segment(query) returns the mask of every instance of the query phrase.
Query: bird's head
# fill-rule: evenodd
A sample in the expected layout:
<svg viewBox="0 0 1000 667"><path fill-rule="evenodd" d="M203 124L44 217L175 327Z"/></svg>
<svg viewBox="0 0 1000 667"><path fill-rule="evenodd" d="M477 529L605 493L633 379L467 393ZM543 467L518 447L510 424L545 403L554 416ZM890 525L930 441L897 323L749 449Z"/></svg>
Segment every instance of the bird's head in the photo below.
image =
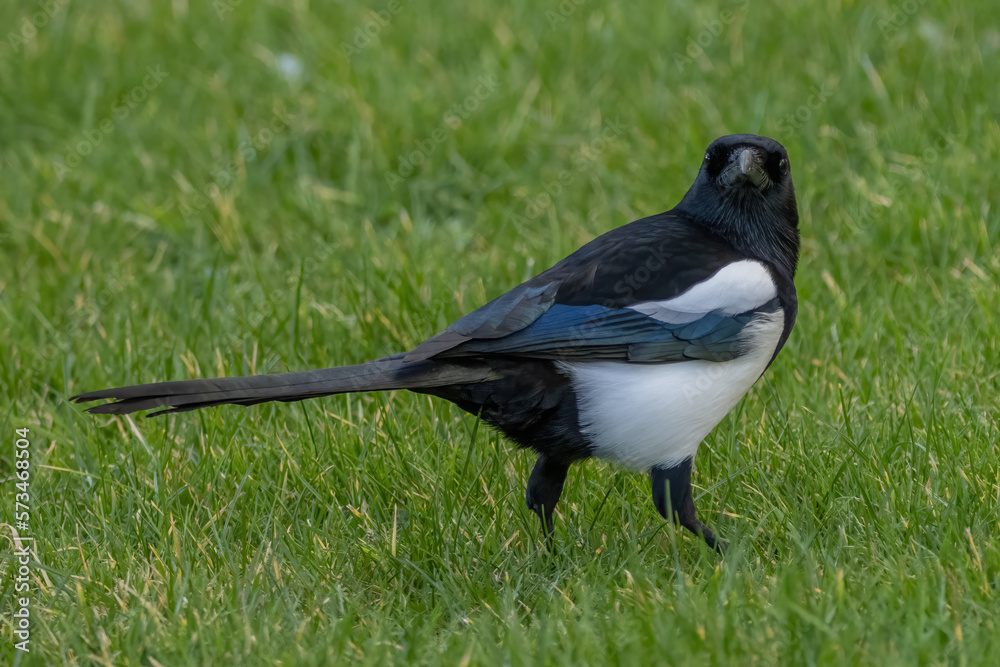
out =
<svg viewBox="0 0 1000 667"><path fill-rule="evenodd" d="M726 238L737 248L749 254L785 266L793 275L799 247L798 214L788 154L782 145L770 138L749 134L721 136L708 147L696 180L683 199L678 208Z"/></svg>

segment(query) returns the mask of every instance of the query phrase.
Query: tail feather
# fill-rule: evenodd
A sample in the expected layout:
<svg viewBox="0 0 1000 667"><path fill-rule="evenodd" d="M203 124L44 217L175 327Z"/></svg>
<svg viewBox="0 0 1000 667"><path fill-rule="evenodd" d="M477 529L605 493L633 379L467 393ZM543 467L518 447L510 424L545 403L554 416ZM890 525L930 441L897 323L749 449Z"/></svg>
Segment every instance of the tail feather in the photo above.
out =
<svg viewBox="0 0 1000 667"><path fill-rule="evenodd" d="M280 374L164 382L131 386L85 393L72 397L75 402L84 403L102 399L115 399L115 402L89 407L88 412L99 414L125 414L161 407L167 408L150 415L187 411L224 404L249 405L272 401L290 402L342 393L399 389L417 389L480 382L497 378L497 374L488 365L480 363L443 363L430 360L409 362L394 357L358 365Z"/></svg>

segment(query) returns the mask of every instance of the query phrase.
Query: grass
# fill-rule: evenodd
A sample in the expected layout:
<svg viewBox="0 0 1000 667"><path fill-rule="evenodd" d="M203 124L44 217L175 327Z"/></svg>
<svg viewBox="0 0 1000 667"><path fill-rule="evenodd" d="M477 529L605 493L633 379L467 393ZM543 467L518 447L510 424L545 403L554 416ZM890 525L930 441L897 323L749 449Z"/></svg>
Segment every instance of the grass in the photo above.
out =
<svg viewBox="0 0 1000 667"><path fill-rule="evenodd" d="M502 664L993 664L1000 649L1000 427L1000 293L1000 128L996 118L1000 8L994 3L607 3L596 0L549 9L520 0L486 5L418 0L373 4L154 1L141 3L59 3L3 2L1 23L20 38L0 43L0 377L3 499L0 658L2 664ZM721 560L655 514L645 477L592 460L572 470L558 515L557 552L547 553L521 495L533 459L449 404L406 393L343 396L290 405L219 409L155 419L93 418L66 401L74 392L138 382L351 364L407 348L608 229L673 206L689 185L708 142L737 130L772 135L790 150L804 237L797 330L765 379L703 444L695 465L701 516L734 544ZM14 430L27 427L31 437L31 653L14 655Z"/></svg>

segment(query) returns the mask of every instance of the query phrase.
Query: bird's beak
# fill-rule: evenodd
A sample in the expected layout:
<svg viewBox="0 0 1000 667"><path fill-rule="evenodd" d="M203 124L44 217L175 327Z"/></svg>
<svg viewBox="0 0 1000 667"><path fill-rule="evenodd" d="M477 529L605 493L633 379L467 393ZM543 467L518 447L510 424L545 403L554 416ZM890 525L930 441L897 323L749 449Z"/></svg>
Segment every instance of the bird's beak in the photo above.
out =
<svg viewBox="0 0 1000 667"><path fill-rule="evenodd" d="M746 175L750 169L751 166L754 162L754 158L752 153L749 149L745 149L739 154L738 161L738 166L741 173Z"/></svg>
<svg viewBox="0 0 1000 667"><path fill-rule="evenodd" d="M727 186L733 186L751 184L759 189L763 189L770 185L771 180L765 171L762 158L756 152L749 148L744 148L731 158L730 162L720 175L720 181Z"/></svg>

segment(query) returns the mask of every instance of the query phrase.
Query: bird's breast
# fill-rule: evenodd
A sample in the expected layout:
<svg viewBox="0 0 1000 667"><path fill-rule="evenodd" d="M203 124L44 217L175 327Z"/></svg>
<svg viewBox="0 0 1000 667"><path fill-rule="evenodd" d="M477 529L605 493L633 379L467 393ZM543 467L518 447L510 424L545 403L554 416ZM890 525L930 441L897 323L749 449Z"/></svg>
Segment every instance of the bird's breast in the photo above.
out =
<svg viewBox="0 0 1000 667"><path fill-rule="evenodd" d="M747 325L741 338L745 352L735 359L719 362L701 360L656 364L642 364L612 361L560 362L559 369L571 378L577 397L581 432L588 438L596 456L641 469L659 466L671 467L694 455L700 443L753 385L765 370L782 335L784 314L779 311L760 315Z"/></svg>

